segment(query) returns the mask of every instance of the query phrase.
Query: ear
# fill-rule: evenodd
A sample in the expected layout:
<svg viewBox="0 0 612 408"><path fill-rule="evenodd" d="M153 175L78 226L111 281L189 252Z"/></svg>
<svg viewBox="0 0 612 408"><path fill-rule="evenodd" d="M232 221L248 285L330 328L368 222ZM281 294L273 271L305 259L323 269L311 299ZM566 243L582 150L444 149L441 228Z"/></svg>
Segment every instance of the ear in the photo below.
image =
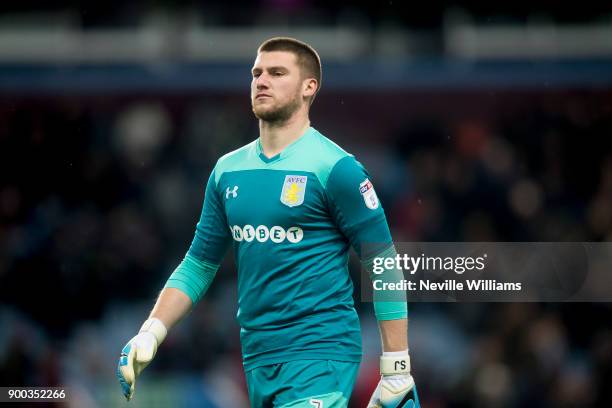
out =
<svg viewBox="0 0 612 408"><path fill-rule="evenodd" d="M306 98L314 96L318 89L318 83L316 79L314 78L309 78L303 81L303 97L307 97Z"/></svg>

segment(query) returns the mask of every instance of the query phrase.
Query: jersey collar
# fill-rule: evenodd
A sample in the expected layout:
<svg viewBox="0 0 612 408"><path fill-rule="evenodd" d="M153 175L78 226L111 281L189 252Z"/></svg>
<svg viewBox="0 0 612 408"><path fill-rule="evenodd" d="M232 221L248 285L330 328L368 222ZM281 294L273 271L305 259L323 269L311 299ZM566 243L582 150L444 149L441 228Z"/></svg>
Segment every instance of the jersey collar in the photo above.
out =
<svg viewBox="0 0 612 408"><path fill-rule="evenodd" d="M279 153L269 158L263 153L263 149L261 145L261 139L257 138L256 147L257 156L266 164L275 162L287 157L295 150L297 146L311 134L315 131L313 127L308 127L303 135L287 146Z"/></svg>

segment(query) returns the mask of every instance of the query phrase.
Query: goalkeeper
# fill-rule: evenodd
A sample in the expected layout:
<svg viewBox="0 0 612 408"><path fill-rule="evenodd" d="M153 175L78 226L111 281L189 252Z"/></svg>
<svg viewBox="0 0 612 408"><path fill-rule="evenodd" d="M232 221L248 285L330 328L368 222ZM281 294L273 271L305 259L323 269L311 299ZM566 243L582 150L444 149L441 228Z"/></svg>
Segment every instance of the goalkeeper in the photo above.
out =
<svg viewBox="0 0 612 408"><path fill-rule="evenodd" d="M310 126L309 109L321 85L321 64L318 54L309 45L291 38L271 38L259 47L252 71L251 94L252 109L259 122L259 138L245 146L220 158L208 179L202 211L191 246L182 261L171 275L139 333L126 344L119 359L117 373L124 395L128 400L133 398L137 377L152 359L167 333L205 294L229 246L233 246L238 272L238 312L244 368L252 408L346 407L354 385L362 355L360 327L352 296L353 287L348 270L348 251L353 246L366 268L374 256L394 256L395 252L384 212L365 170L356 159ZM401 301L382 301L373 303L382 339L383 354L380 361L381 379L372 396L369 407L416 407L419 403L410 369L407 335L407 305L404 297ZM377 250L367 250L365 243L377 243Z"/></svg>

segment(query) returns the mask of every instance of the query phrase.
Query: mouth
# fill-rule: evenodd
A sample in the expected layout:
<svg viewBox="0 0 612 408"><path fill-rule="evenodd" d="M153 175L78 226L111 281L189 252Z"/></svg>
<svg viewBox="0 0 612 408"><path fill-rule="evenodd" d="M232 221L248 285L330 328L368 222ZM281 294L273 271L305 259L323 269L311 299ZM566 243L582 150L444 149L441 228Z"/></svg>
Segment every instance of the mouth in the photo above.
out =
<svg viewBox="0 0 612 408"><path fill-rule="evenodd" d="M272 96L268 94L263 94L263 93L261 94L257 94L255 98L256 99L266 98L270 98Z"/></svg>

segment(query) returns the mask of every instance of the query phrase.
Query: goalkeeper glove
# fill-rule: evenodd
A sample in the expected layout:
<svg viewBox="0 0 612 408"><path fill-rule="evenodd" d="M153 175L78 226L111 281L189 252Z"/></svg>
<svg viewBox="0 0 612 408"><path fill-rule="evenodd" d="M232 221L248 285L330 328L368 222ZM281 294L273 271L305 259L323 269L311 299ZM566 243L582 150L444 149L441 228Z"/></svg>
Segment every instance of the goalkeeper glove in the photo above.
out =
<svg viewBox="0 0 612 408"><path fill-rule="evenodd" d="M167 330L163 323L158 318L149 318L142 326L138 334L131 339L123 348L118 363L116 373L124 395L128 401L132 398L135 390L135 386L136 378L142 371L152 360L156 353L158 347L163 341L167 334Z"/></svg>
<svg viewBox="0 0 612 408"><path fill-rule="evenodd" d="M367 407L370 408L420 408L420 406L414 380L410 373L410 360L408 350L400 352L384 352L380 360L380 365L381 379L372 395Z"/></svg>

